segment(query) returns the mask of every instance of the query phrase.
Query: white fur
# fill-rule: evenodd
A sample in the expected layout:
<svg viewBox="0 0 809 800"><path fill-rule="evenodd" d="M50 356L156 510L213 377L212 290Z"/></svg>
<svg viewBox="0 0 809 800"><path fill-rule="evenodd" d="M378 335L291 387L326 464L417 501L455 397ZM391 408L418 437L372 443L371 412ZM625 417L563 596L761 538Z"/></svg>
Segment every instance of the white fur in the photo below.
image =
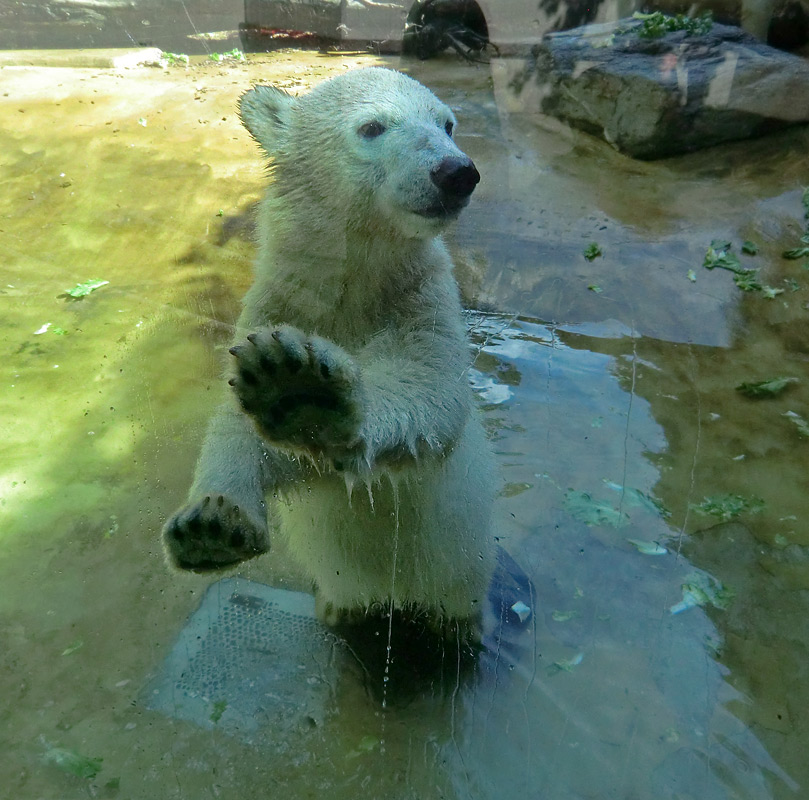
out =
<svg viewBox="0 0 809 800"><path fill-rule="evenodd" d="M288 538L290 550L315 582L321 616L332 623L377 604L414 607L443 622L476 618L491 571L490 508L493 490L491 459L467 381L469 353L450 257L437 234L457 214L435 215L436 190L429 173L445 158L465 158L445 129L456 122L452 112L421 84L399 73L374 67L345 73L296 99L272 87L255 87L241 99L242 120L271 159L272 180L260 211L255 282L245 299L234 350L238 364L233 382L237 396L252 409L264 442L245 413L229 403L211 425L188 502L165 526L165 540L170 559L186 568L218 566L266 550L264 492L280 497L270 510L271 522ZM340 414L292 409L290 419L307 421L294 430L262 427L260 416L268 405L319 382L323 364L329 396L340 400ZM384 134L367 137L361 133L371 122L384 126ZM305 361L303 370L285 370L290 354ZM225 538L235 529L237 545L246 533L247 547L230 547ZM260 371L267 358L278 365L270 379ZM259 371L259 387L246 379ZM242 337L257 330L251 344Z"/></svg>

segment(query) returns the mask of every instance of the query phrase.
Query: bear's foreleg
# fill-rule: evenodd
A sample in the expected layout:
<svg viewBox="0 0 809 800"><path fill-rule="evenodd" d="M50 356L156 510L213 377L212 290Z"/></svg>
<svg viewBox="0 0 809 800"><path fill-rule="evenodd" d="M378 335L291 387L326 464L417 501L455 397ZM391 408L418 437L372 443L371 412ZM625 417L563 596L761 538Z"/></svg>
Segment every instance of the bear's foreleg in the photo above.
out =
<svg viewBox="0 0 809 800"><path fill-rule="evenodd" d="M361 417L359 370L350 355L335 343L318 336L308 336L293 326L282 326L277 329L261 328L247 336L247 340L229 350L236 360L236 375L229 381L242 408L253 420L261 436L269 442L294 451L303 452L315 457L325 455L335 460L356 446Z"/></svg>
<svg viewBox="0 0 809 800"><path fill-rule="evenodd" d="M259 555L270 549L270 542L265 495L267 490L294 479L298 466L287 456L271 449L258 437L250 421L236 409L229 405L222 407L211 422L196 469L195 477L186 505L174 514L163 527L163 542L169 561L177 568L199 572L220 569Z"/></svg>
<svg viewBox="0 0 809 800"><path fill-rule="evenodd" d="M336 469L364 473L378 466L395 466L429 454L441 455L451 448L463 429L469 412L469 390L463 367L463 342L437 340L433 334L398 331L381 335L355 359L336 343L318 336L308 336L295 327L285 326L277 329L262 328L249 335L244 343L234 346L230 351L236 359L236 374L230 383L243 410L253 419L261 436L273 445L319 458L326 457Z"/></svg>

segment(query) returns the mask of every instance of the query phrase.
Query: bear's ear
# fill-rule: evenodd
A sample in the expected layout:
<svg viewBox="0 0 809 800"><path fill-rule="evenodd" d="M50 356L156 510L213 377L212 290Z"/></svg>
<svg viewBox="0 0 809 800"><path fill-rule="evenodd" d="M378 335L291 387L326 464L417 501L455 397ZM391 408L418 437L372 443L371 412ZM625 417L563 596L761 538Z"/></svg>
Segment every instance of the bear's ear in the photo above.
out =
<svg viewBox="0 0 809 800"><path fill-rule="evenodd" d="M295 102L294 97L279 89L270 86L258 85L242 95L239 101L239 113L242 122L250 133L269 155L275 151L279 136L289 123L291 109Z"/></svg>

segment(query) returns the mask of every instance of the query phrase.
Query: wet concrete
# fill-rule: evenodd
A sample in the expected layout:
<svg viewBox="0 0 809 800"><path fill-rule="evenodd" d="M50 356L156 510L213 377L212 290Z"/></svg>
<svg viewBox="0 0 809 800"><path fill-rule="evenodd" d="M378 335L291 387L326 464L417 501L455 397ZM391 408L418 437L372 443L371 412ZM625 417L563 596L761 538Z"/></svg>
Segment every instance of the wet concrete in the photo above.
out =
<svg viewBox="0 0 809 800"><path fill-rule="evenodd" d="M249 61L127 71L21 68L0 69L0 248L4 265L0 299L7 352L3 366L0 533L1 782L15 797L233 798L263 796L408 797L793 798L809 780L806 764L808 529L805 440L788 411L809 419L806 324L809 272L780 253L797 244L804 225L801 195L809 164L805 129L647 165L628 160L597 141L526 113L507 88L507 65L475 66L448 59L426 64L384 62L407 70L452 104L461 122L458 139L484 175L473 202L449 238L469 305L495 312L470 319L478 356L475 376L504 477L496 515L502 541L536 585L535 623L507 657L483 660L475 675L446 694L426 691L407 706L384 711L352 674L341 679L326 723L280 742L269 729L252 745L144 710L135 702L212 578L176 577L164 566L157 531L187 489L204 425L225 390L219 370L240 297L250 282L249 212L266 180L258 151L235 117L236 97L256 79L296 91L349 66L382 62L367 56L338 57L286 52ZM742 256L778 294L743 293L726 270L701 267L707 245L719 238L758 243L758 255ZM736 596L729 605L669 613L695 571L721 580ZM305 588L280 547L241 573L282 588ZM53 746L104 759L96 777L83 779L42 760ZM763 508L723 520L695 509L706 498L727 494L763 500ZM750 401L735 385L778 376L801 379L776 399ZM64 291L93 277L110 283L80 300L67 299ZM628 540L658 541L668 553L644 556ZM582 253L592 241L604 252L590 263Z"/></svg>

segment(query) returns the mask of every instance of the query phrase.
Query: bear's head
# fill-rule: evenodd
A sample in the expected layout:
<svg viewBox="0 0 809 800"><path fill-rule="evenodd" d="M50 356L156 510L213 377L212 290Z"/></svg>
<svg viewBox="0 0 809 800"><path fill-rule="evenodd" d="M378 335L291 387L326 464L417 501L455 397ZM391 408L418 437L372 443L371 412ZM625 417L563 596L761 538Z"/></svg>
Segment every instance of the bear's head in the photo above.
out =
<svg viewBox="0 0 809 800"><path fill-rule="evenodd" d="M382 68L355 69L322 83L298 98L274 87L256 86L240 98L240 117L247 128L272 160L274 179L273 191L289 214L326 215L337 223L369 235L389 234L411 238L428 238L436 235L449 222L455 219L466 204L480 177L471 159L458 148L452 137L457 123L452 111L420 83L400 73Z"/></svg>

